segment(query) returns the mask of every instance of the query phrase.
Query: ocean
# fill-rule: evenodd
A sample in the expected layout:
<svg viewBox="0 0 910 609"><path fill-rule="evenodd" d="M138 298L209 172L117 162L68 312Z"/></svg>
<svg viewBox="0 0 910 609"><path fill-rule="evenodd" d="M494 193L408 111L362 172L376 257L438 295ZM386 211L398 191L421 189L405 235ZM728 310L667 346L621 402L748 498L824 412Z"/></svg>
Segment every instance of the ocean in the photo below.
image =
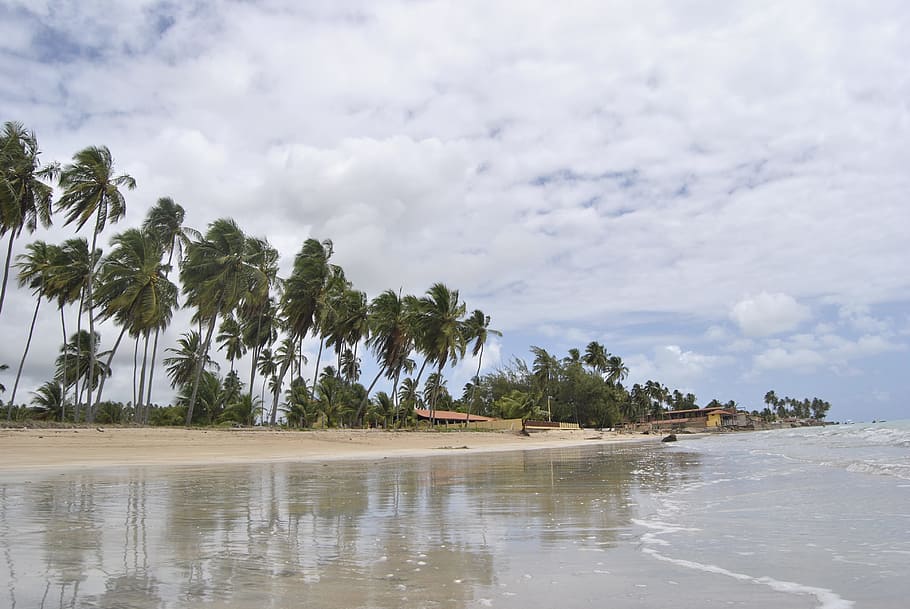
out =
<svg viewBox="0 0 910 609"><path fill-rule="evenodd" d="M451 607L541 608L624 607L862 608L903 609L910 598L910 423L900 422L688 437L674 443L593 444L579 447L479 454L450 449L429 457L353 461L169 467L158 466L0 474L0 607L19 608L344 608Z"/></svg>

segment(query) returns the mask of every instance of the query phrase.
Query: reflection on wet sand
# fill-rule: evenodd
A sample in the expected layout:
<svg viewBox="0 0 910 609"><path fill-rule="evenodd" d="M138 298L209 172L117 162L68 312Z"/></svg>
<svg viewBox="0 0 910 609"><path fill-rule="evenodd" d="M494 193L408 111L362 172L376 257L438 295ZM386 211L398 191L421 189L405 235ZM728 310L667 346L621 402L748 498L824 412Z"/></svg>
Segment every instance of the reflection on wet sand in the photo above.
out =
<svg viewBox="0 0 910 609"><path fill-rule="evenodd" d="M635 487L663 488L685 473L691 455L646 447L603 446L484 455L446 454L426 459L204 467L143 468L50 475L38 481L0 481L0 531L5 563L0 582L11 607L123 607L150 608L207 605L217 607L471 607L480 591L506 585L496 578L526 563L539 563L542 553L556 563L566 548L610 550L628 527L635 508L630 498Z"/></svg>

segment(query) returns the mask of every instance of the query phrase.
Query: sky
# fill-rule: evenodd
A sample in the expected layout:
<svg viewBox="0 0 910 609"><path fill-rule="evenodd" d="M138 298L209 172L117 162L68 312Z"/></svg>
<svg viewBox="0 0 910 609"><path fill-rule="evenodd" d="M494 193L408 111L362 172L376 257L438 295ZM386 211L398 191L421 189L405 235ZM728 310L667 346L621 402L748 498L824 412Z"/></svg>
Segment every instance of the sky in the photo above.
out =
<svg viewBox="0 0 910 609"><path fill-rule="evenodd" d="M17 120L36 132L45 161L67 162L86 145L107 145L119 171L133 176L139 186L127 195L127 217L100 236L105 248L116 231L138 224L159 197L170 196L187 210L186 224L201 230L218 217L233 217L249 235L265 237L280 251L283 276L306 237L333 240L334 260L369 298L388 288L420 295L436 281L458 290L470 310L481 308L504 335L487 345L482 368L489 372L541 346L560 357L595 340L627 362L631 383L655 379L671 388L760 410L765 392L831 401L830 420L908 418L910 322L910 69L910 6L901 0L842 3L811 0L720 2L703 0L581 1L569 3L393 0L353 1L135 1L0 0L0 121ZM35 303L28 291L13 289L0 317L0 362L11 365L0 377L9 394ZM61 338L58 313L49 305L40 317L16 401L48 379ZM105 397L130 400L132 345L119 350ZM447 373L450 391L458 396L478 363L469 357ZM18 240L15 254L33 237L56 243L73 235L58 214L55 227ZM182 311L163 340L169 347L189 325ZM166 403L174 393L160 373L154 400ZM102 326L102 348L110 348L118 330ZM371 357L363 357L364 376L375 370Z"/></svg>

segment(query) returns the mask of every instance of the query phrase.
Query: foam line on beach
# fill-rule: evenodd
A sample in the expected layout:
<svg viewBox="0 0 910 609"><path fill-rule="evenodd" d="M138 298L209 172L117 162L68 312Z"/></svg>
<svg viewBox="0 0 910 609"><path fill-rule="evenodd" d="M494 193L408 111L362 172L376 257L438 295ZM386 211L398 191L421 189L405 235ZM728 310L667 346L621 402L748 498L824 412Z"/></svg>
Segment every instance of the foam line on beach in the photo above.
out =
<svg viewBox="0 0 910 609"><path fill-rule="evenodd" d="M840 596L832 590L777 579L767 576L756 577L751 575L735 572L717 565L700 563L695 561L670 557L662 554L652 547L643 547L642 552L656 559L682 567L716 575L720 575L744 582L767 586L776 591L789 594L808 595L815 597L818 609L851 609L855 603ZM686 528L662 522L633 519L632 523L651 530L640 537L642 543L646 545L669 546L668 542L660 538L661 535L682 531L697 531L698 529Z"/></svg>

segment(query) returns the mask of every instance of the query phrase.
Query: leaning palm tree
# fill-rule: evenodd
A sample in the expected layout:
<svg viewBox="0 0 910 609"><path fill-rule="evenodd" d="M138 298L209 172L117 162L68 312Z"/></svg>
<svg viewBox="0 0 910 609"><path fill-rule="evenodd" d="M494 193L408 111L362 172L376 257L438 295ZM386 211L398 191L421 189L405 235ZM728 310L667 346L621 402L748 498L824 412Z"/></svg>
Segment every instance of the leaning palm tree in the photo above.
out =
<svg viewBox="0 0 910 609"><path fill-rule="evenodd" d="M178 347L165 349L172 354L174 355L163 360L172 388L183 387L192 383L196 376L198 357L201 347L201 341L200 334L195 330L183 333L177 342ZM203 360L205 369L217 369L219 365L207 356Z"/></svg>
<svg viewBox="0 0 910 609"><path fill-rule="evenodd" d="M126 174L115 176L113 158L107 146L96 147L92 146L75 153L72 163L64 167L60 174L59 183L63 191L56 208L66 213L66 225L76 222L76 231L80 230L88 221L94 219L93 233L90 254L94 256L98 236L109 222L115 223L126 214L126 201L119 188L135 189L136 183L132 177ZM91 273L88 279L86 295L88 306L90 340L95 341L94 322L94 283ZM88 394L87 415L89 423L93 420L94 413L91 390ZM95 365L94 359L89 366L89 385L94 387L93 376ZM89 352L91 359L97 355L94 343ZM94 268L95 261L93 257L90 266Z"/></svg>
<svg viewBox="0 0 910 609"><path fill-rule="evenodd" d="M480 378L479 376L482 364L483 354L484 347L490 335L502 336L501 332L497 330L489 328L491 318L480 310L475 310L472 314L466 321L464 325L465 337L468 343L473 341L472 356L478 357L478 364L473 383L465 424L467 426L470 416Z"/></svg>
<svg viewBox="0 0 910 609"><path fill-rule="evenodd" d="M39 222L46 227L51 224L52 202L52 188L44 181L53 180L59 170L57 163L41 166L39 159L40 153L35 134L16 122L6 122L0 135L0 235L10 233L0 292L0 313L4 304L14 242L24 229L29 233L34 232Z"/></svg>
<svg viewBox="0 0 910 609"><path fill-rule="evenodd" d="M203 239L191 243L187 250L187 257L181 272L181 279L187 299L187 304L196 308L195 321L209 325L199 355L200 360L207 355L218 319L232 313L248 295L260 293L268 281L264 274L251 263L246 236L233 220L224 218L214 221L209 227ZM189 395L186 421L188 426L192 421L196 390L195 388ZM202 372L201 365L196 371L193 387L197 388Z"/></svg>
<svg viewBox="0 0 910 609"><path fill-rule="evenodd" d="M7 420L11 420L12 410L22 372L31 343L41 303L46 298L50 298L49 280L56 261L60 255L59 247L51 245L39 240L26 246L26 253L17 257L18 277L19 287L29 286L37 300L30 325L26 343L18 368L10 398L10 402L7 412Z"/></svg>
<svg viewBox="0 0 910 609"><path fill-rule="evenodd" d="M614 384L620 383L628 377L629 371L628 367L624 363L620 356L613 355L609 358L606 372L607 376L607 381Z"/></svg>
<svg viewBox="0 0 910 609"><path fill-rule="evenodd" d="M75 387L77 406L81 398L81 392L88 394L95 390L102 377L110 375L110 369L99 359L107 355L107 352L95 353L94 356L89 353L90 349L95 348L99 342L100 336L90 338L86 330L79 330L61 348L61 355L57 357L55 378L62 380L66 378L66 382ZM79 410L75 410L74 417L78 419Z"/></svg>
<svg viewBox="0 0 910 609"><path fill-rule="evenodd" d="M285 282L280 308L287 324L287 331L294 341L303 341L311 331L318 331L320 322L324 319L328 293L332 280L343 276L340 267L330 264L329 260L333 252L333 244L328 239L322 242L311 238L306 240L295 258L292 272ZM319 369L319 357L317 357L316 368L317 376ZM322 348L322 341L320 341L320 357Z"/></svg>
<svg viewBox="0 0 910 609"><path fill-rule="evenodd" d="M64 306L78 302L77 335L82 331L82 316L89 277L95 272L97 263L103 256L100 248L95 250L94 255L90 254L87 240L83 238L71 238L59 246L59 254L50 273L48 289L56 300L60 315L63 344L67 343L66 317L64 311ZM79 384L69 383L70 379L65 376L60 380L63 386L68 387L72 384L74 388L73 402L75 409L74 415L79 413L81 405L78 400ZM70 367L65 364L62 369L64 376ZM63 357L69 357L64 350Z"/></svg>
<svg viewBox="0 0 910 609"><path fill-rule="evenodd" d="M169 278L170 271L173 270L173 259L176 251L178 261L182 261L184 248L189 244L192 238L199 238L199 233L194 229L183 226L185 211L183 207L176 203L169 197L161 197L157 202L148 212L142 226L143 230L155 236L168 256L166 264L165 277ZM147 394L144 399L140 396L139 401L145 403L144 412L144 418L148 415L148 409L152 399L152 388L157 358L159 334L166 325L155 329L150 367L147 386ZM142 422L147 422L146 417Z"/></svg>
<svg viewBox="0 0 910 609"><path fill-rule="evenodd" d="M373 299L368 308L369 334L366 344L379 361L380 369L366 391L367 398L382 374L396 383L414 345L410 318L403 299L400 294L390 290L386 290ZM367 400L361 403L356 419L359 418Z"/></svg>
<svg viewBox="0 0 910 609"><path fill-rule="evenodd" d="M601 376L607 372L609 364L610 355L602 344L596 341L592 341L587 346L582 361L594 371Z"/></svg>
<svg viewBox="0 0 910 609"><path fill-rule="evenodd" d="M111 239L113 248L101 265L96 299L100 319L113 319L122 328L106 363L109 368L126 331L138 339L141 335L147 337L154 330L170 322L176 302L178 288L166 278L167 268L162 262L162 244L151 234L143 230L131 228ZM103 379L99 386L96 401L101 402L104 383ZM144 384L144 372L140 383Z"/></svg>
<svg viewBox="0 0 910 609"><path fill-rule="evenodd" d="M440 283L435 283L422 299L418 321L422 342L420 346L428 361L436 365L436 373L441 376L444 367L448 364L455 365L459 358L464 356L467 347L462 326L462 319L466 310L465 304L459 300L459 290L452 290ZM430 412L431 424L434 423L434 414L435 406L440 391L435 391L430 404Z"/></svg>

